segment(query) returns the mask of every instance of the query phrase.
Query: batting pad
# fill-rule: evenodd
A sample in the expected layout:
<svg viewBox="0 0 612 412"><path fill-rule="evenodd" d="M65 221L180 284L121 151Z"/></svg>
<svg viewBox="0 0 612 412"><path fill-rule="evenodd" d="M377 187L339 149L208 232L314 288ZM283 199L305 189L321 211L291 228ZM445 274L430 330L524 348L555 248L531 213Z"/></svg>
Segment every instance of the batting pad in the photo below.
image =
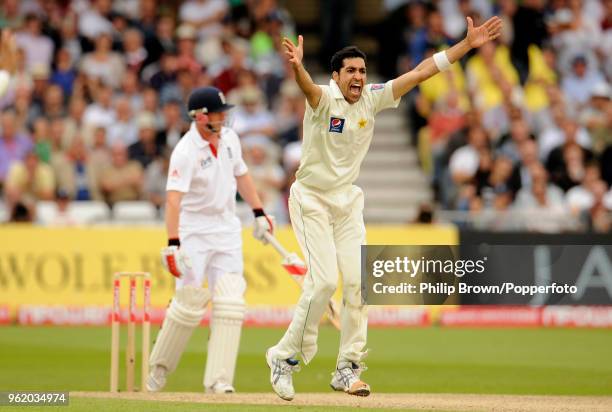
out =
<svg viewBox="0 0 612 412"><path fill-rule="evenodd" d="M216 382L222 382L231 385L233 384L234 375L240 340L241 328L246 309L245 301L243 297L246 287L246 282L242 276L234 273L228 273L221 276L216 283L215 293L212 302L212 313L210 325L210 336L208 344L208 352L203 384L205 388L211 388Z"/></svg>
<svg viewBox="0 0 612 412"><path fill-rule="evenodd" d="M177 290L168 310L161 329L158 335L149 360L152 370L155 365L164 366L169 373L174 371L187 344L194 330L199 324L205 312L207 303L210 299L210 294L208 290L199 287L187 286Z"/></svg>

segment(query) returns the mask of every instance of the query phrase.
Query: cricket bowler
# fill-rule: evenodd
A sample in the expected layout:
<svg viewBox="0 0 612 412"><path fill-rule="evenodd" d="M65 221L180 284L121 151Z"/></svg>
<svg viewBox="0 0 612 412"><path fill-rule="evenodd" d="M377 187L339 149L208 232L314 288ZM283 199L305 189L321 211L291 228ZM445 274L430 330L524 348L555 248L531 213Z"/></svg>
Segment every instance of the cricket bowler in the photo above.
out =
<svg viewBox="0 0 612 412"><path fill-rule="evenodd" d="M167 270L176 277L176 291L158 335L149 360L151 371L147 381L147 389L152 392L160 391L164 386L168 375L175 370L190 337L203 318L208 302L212 299L212 309L207 359L203 382L206 393L234 393L233 381L245 308L244 294L246 285L243 275L241 224L235 213L236 190L252 208L255 215L254 237L266 244L265 233L273 231L272 219L264 213L260 199L242 156L239 137L232 129L225 127L226 111L233 107L226 103L223 93L215 87L205 87L194 90L188 99L188 113L193 121L188 131L179 141L172 153L169 166L165 219L169 245L162 250L162 261ZM208 289L202 287L206 276Z"/></svg>
<svg viewBox="0 0 612 412"><path fill-rule="evenodd" d="M353 395L369 396L371 387L361 379L367 334L367 307L361 303L360 286L360 246L366 243L363 215L364 197L361 189L353 184L358 177L360 166L368 150L373 135L375 115L382 110L397 107L401 97L421 82L448 68L472 49L500 36L502 21L495 16L475 28L472 19L467 17L468 32L465 38L447 50L436 53L422 62L412 70L383 84L367 84L366 55L355 46L347 47L337 52L331 59L332 78L328 85L315 85L303 64L303 37L299 35L297 46L285 38L283 42L286 54L295 74L296 81L308 101L303 126L302 156L295 182L290 189L289 208L292 226L308 267L302 293L287 331L278 343L267 351L266 360L271 372L270 379L273 389L282 399L292 400L295 394L291 374L298 369L298 356L308 365L316 353L319 322L337 286L339 270L343 277L343 298L339 354L331 382L332 389Z"/></svg>

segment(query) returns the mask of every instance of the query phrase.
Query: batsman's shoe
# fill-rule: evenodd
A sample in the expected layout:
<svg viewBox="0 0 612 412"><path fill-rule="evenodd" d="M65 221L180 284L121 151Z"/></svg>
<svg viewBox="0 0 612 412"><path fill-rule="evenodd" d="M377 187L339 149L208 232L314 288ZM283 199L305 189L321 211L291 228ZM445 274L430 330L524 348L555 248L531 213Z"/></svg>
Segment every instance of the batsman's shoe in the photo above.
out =
<svg viewBox="0 0 612 412"><path fill-rule="evenodd" d="M332 373L332 379L330 385L335 391L343 391L349 394L359 396L368 396L370 393L370 386L359 378L361 373L366 368L355 363L347 361L343 361L338 364L336 371Z"/></svg>
<svg viewBox="0 0 612 412"><path fill-rule="evenodd" d="M162 390L166 383L166 379L167 371L164 367L157 365L156 364L150 372L147 378L146 387L149 392L157 392Z"/></svg>
<svg viewBox="0 0 612 412"><path fill-rule="evenodd" d="M271 350L266 351L266 361L271 371L270 380L273 389L280 398L290 401L294 398L295 393L292 381L292 373L299 371L298 361L294 359L283 359L275 358Z"/></svg>
<svg viewBox="0 0 612 412"><path fill-rule="evenodd" d="M207 387L204 391L208 394L228 394L235 393L235 388L231 385L224 382L219 381L214 383L211 387Z"/></svg>

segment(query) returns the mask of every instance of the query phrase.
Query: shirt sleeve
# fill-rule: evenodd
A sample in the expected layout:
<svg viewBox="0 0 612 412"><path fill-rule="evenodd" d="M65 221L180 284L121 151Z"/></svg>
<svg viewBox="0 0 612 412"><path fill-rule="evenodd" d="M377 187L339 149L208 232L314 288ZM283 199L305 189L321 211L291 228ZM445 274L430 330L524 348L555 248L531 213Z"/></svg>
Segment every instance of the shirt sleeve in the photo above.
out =
<svg viewBox="0 0 612 412"><path fill-rule="evenodd" d="M166 191L178 191L184 193L189 191L191 181L193 173L193 168L191 163L186 155L175 150L172 155L170 161L167 182L166 187Z"/></svg>
<svg viewBox="0 0 612 412"><path fill-rule="evenodd" d="M329 86L321 85L319 86L322 92L319 103L316 109L312 109L307 100L306 103L306 115L315 118L319 118L323 113L327 113L330 104L331 96L331 91Z"/></svg>
<svg viewBox="0 0 612 412"><path fill-rule="evenodd" d="M383 84L370 84L366 86L367 92L370 96L375 115L376 114L385 109L392 108L397 108L400 102L401 97L397 99L393 99L392 82L394 81L390 80Z"/></svg>

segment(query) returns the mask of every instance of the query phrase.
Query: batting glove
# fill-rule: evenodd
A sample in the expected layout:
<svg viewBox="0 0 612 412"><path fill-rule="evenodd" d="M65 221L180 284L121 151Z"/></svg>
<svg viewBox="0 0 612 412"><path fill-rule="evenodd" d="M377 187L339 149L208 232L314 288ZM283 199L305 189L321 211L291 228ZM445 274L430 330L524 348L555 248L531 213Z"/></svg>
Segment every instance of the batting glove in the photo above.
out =
<svg viewBox="0 0 612 412"><path fill-rule="evenodd" d="M253 235L257 240L261 241L265 246L268 242L265 236L266 231L273 235L274 227L274 217L265 214L262 209L254 209L255 219L254 224Z"/></svg>
<svg viewBox="0 0 612 412"><path fill-rule="evenodd" d="M191 262L188 256L183 253L177 245L173 245L162 248L161 253L162 263L166 270L170 272L174 276L178 278L187 273L191 270Z"/></svg>

